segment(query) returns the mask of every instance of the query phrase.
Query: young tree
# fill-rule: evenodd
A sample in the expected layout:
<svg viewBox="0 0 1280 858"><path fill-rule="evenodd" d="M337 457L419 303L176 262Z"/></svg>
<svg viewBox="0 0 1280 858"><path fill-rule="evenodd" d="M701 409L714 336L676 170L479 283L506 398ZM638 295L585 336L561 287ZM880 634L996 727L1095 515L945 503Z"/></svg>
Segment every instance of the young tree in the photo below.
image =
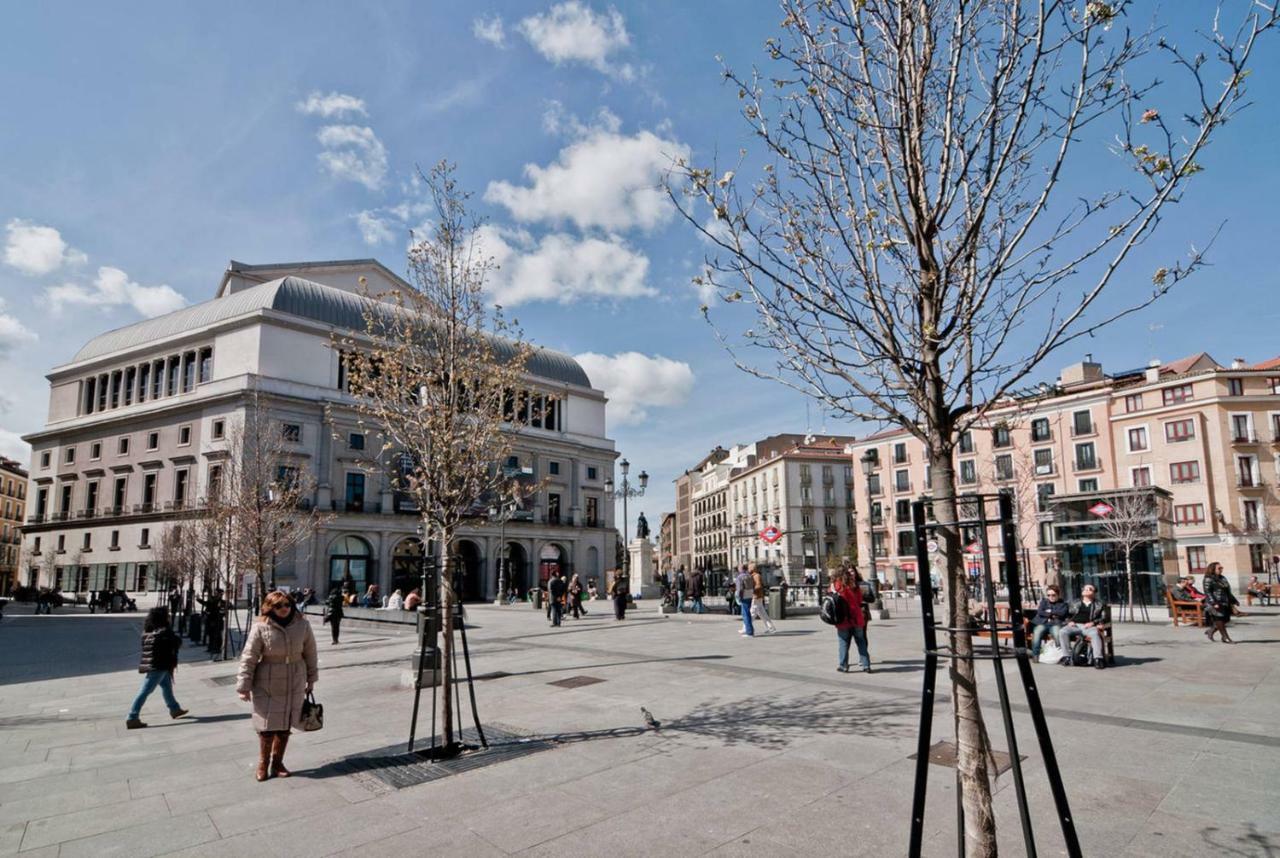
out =
<svg viewBox="0 0 1280 858"><path fill-rule="evenodd" d="M1128 596L1128 620L1134 621L1135 591L1135 580L1132 565L1134 552L1144 546L1152 544L1157 538L1158 532L1157 518L1159 509L1155 494L1151 489L1138 488L1109 494L1107 502L1112 509L1106 515L1100 516L1101 531L1123 554Z"/></svg>
<svg viewBox="0 0 1280 858"><path fill-rule="evenodd" d="M58 556L57 552L51 543L42 556L42 566L44 582L43 586L53 587L56 580L56 571ZM76 574L73 570L73 578L71 586L67 588L74 592L76 590L75 575ZM40 581L37 581L37 585L40 585Z"/></svg>
<svg viewBox="0 0 1280 858"><path fill-rule="evenodd" d="M953 448L961 433L1056 351L1150 304L1203 264L1203 250L1157 268L1145 293L1110 297L1116 273L1193 181L1213 134L1244 104L1246 75L1259 36L1276 25L1275 10L1246 2L1239 29L1227 30L1214 15L1205 56L1125 28L1126 0L964 2L960 0L781 0L782 32L766 41L767 71L723 72L743 103L742 114L763 151L762 178L745 188L734 176L748 166L746 155L726 173L720 165L684 166L671 198L714 249L696 285L754 313L754 321L739 338L716 328L741 369L803 391L834 415L899 425L927 445L935 512L940 522L955 521ZM995 855L996 848L985 731L975 685L969 632L953 635L952 682L967 855ZM943 524L937 531L946 563L948 626L965 627L964 567L957 529ZM1135 84L1143 63L1164 56L1188 75L1190 106L1179 110L1157 86ZM1128 171L1104 171L1081 159L1108 120L1116 123L1115 151Z"/></svg>
<svg viewBox="0 0 1280 858"><path fill-rule="evenodd" d="M453 722L454 575L452 546L460 525L484 516L488 508L518 494L502 466L510 453L523 416L539 421L553 397L526 393L525 368L533 351L498 308L491 307L483 287L493 264L480 243L479 222L467 210L468 195L458 188L451 165L441 162L423 177L436 211L429 234L416 238L408 254L412 288L369 297L365 305L366 331L341 342L346 375L359 420L381 438L380 458L394 488L417 504L424 532L441 547L440 603L443 614L442 715L444 747L455 748Z"/></svg>

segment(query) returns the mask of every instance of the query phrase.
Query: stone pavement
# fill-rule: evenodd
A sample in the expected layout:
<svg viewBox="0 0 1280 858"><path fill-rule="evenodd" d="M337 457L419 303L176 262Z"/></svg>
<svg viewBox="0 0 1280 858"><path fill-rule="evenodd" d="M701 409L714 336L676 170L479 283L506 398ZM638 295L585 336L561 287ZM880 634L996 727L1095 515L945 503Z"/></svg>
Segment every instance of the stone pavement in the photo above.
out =
<svg viewBox="0 0 1280 858"><path fill-rule="evenodd" d="M742 640L726 616L660 618L646 610L616 624L602 602L587 617L554 631L529 607L473 607L471 641L479 704L485 722L517 734L556 738L551 749L402 789L337 764L346 757L401 742L406 738L413 693L397 684L412 641L354 629L335 648L319 626L324 731L295 735L288 755L295 777L258 784L250 776L256 753L247 712L227 683L235 663L209 663L186 649L175 687L192 718L170 722L157 693L142 713L150 729L125 732L123 718L141 677L134 671L141 616L65 614L35 617L12 605L0 625L0 855L69 856L586 855L902 855L906 852L922 664L918 615L910 614L871 625L874 675L836 673L834 633L811 616L779 623L779 634ZM1280 736L1275 728L1280 691L1280 609L1260 608L1232 627L1241 645L1209 644L1198 630L1155 623L1118 629L1116 668L1104 670L1035 667L1086 855L1268 856L1280 853ZM1015 715L1041 855L1065 854L1029 718L1021 707ZM926 855L955 855L953 772L931 767ZM1010 775L998 780L997 806L1003 855L1023 854ZM940 702L934 737L949 738L947 706ZM998 710L985 710L998 748L1004 741ZM578 675L604 681L570 688L549 684ZM643 729L642 704L662 722L659 732ZM984 667L983 692L994 702L990 667Z"/></svg>

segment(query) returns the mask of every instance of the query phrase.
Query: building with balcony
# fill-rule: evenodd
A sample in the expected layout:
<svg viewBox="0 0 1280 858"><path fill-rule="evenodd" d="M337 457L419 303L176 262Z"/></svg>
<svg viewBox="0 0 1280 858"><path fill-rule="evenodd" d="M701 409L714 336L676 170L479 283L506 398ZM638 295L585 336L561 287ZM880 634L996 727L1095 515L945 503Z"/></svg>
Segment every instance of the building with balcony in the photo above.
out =
<svg viewBox="0 0 1280 858"><path fill-rule="evenodd" d="M1265 575L1280 551L1280 499L1275 490L1280 471L1280 359L1252 365L1239 358L1226 367L1202 352L1167 364L1156 361L1146 368L1109 373L1090 359L1065 369L1057 381L990 411L987 420L959 437L954 458L958 493L990 493L1005 489L1013 494L1023 562L1036 582L1077 574L1093 574L1113 568L1115 557L1102 542L1082 549L1078 538L1069 553L1056 544L1055 496L1103 498L1121 489L1156 487L1167 492L1173 530L1160 564L1164 575L1203 572L1209 562L1218 561L1236 586L1253 574ZM872 504L858 526L859 552L865 563L873 549L880 578L912 585L918 577L910 517L910 501L928 495L931 476L921 441L894 429L865 438L852 446L859 497L871 490ZM869 476L861 461L870 454Z"/></svg>
<svg viewBox="0 0 1280 858"><path fill-rule="evenodd" d="M20 567L22 552L22 528L26 505L28 472L15 460L0 456L0 596L7 595L23 583L20 574Z"/></svg>
<svg viewBox="0 0 1280 858"><path fill-rule="evenodd" d="M210 301L96 336L70 362L49 372L50 402L46 427L26 437L33 449L29 512L24 539L31 559L28 575L46 585L79 591L118 587L142 592L156 584L156 549L163 531L200 507L217 485L233 428L257 401L283 449L280 469L305 469L316 487L309 504L333 514L308 543L277 559L277 583L325 591L348 573L361 589L376 581L385 591L413 586L422 557L414 508L394 492L391 475L370 465L377 450L356 418L333 337L364 331L363 279L373 294L407 285L374 259L268 265L230 264ZM505 540L512 583L524 590L555 566L603 581L616 549L613 512L604 490L617 453L605 430L605 398L571 356L539 348L528 363L526 403L547 397L546 407L529 411L505 467L539 483L538 492L503 525L480 517L462 529L453 548L463 567L463 598L490 599L496 594L497 568Z"/></svg>

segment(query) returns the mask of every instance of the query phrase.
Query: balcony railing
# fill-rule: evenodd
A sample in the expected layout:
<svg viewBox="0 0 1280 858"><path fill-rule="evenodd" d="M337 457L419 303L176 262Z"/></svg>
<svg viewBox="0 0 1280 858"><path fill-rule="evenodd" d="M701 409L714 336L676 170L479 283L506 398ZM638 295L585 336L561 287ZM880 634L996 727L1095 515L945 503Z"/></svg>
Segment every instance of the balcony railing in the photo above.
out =
<svg viewBox="0 0 1280 858"><path fill-rule="evenodd" d="M1236 486L1241 489L1260 489L1264 488L1264 482L1259 476L1243 473L1236 473Z"/></svg>
<svg viewBox="0 0 1280 858"><path fill-rule="evenodd" d="M1096 426L1090 423L1090 424L1083 426L1072 423L1071 432L1072 437L1082 437L1091 436L1096 434Z"/></svg>
<svg viewBox="0 0 1280 858"><path fill-rule="evenodd" d="M1237 445L1255 445L1260 442L1256 434L1252 432L1245 433L1233 433L1231 443Z"/></svg>
<svg viewBox="0 0 1280 858"><path fill-rule="evenodd" d="M1073 469L1076 473L1095 471L1101 470L1102 466L1101 459L1096 457L1091 459L1076 459L1073 463Z"/></svg>

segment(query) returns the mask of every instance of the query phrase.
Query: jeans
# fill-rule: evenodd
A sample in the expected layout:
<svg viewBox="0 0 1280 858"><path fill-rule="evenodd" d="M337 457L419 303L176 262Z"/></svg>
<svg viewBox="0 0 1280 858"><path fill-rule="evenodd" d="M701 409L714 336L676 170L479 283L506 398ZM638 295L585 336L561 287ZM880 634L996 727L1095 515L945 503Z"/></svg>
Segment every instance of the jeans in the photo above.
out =
<svg viewBox="0 0 1280 858"><path fill-rule="evenodd" d="M560 626L563 615L563 605L558 601L551 601L550 610L551 622L553 626Z"/></svg>
<svg viewBox="0 0 1280 858"><path fill-rule="evenodd" d="M693 597L691 604L691 611L696 614L701 614L706 612L702 597Z"/></svg>
<svg viewBox="0 0 1280 858"><path fill-rule="evenodd" d="M1048 623L1035 626L1032 632L1031 655L1033 659L1038 658L1046 635L1050 635L1057 642L1061 625L1057 623Z"/></svg>
<svg viewBox="0 0 1280 858"><path fill-rule="evenodd" d="M740 601L741 613L743 620L743 627L747 636L754 636L754 629L751 614L752 597L744 596Z"/></svg>
<svg viewBox="0 0 1280 858"><path fill-rule="evenodd" d="M1058 633L1059 643L1067 656L1071 653L1073 639L1082 636L1089 640L1093 656L1096 661L1104 657L1103 643L1100 631L1095 627L1086 628L1077 625L1062 627Z"/></svg>
<svg viewBox="0 0 1280 858"><path fill-rule="evenodd" d="M676 608L678 613L683 613L684 609L685 594L683 590L677 592L677 601Z"/></svg>
<svg viewBox="0 0 1280 858"><path fill-rule="evenodd" d="M847 670L850 643L855 642L859 658L860 668L870 668L870 663L866 636L864 627L853 626L846 628L837 628L839 668Z"/></svg>
<svg viewBox="0 0 1280 858"><path fill-rule="evenodd" d="M765 598L753 599L752 606L752 613L755 618L762 620L765 624L768 631L773 632L775 628L767 609L767 601Z"/></svg>
<svg viewBox="0 0 1280 858"><path fill-rule="evenodd" d="M145 674L140 690L132 704L128 716L130 720L138 719L143 705L152 692L159 686L166 705L171 713L182 708L174 697L172 686L172 672L165 670L154 670Z"/></svg>

